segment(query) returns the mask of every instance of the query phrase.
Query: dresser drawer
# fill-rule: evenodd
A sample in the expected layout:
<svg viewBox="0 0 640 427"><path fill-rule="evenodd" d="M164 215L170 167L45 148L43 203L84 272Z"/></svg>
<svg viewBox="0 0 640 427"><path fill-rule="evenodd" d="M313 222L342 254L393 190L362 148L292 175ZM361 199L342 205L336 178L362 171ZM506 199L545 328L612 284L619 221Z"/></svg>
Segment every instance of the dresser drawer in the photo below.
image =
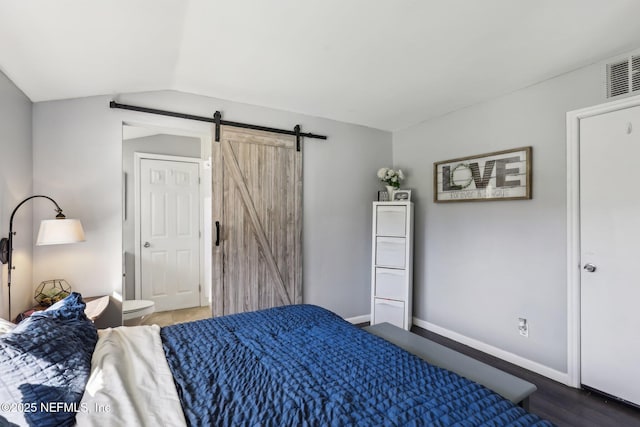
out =
<svg viewBox="0 0 640 427"><path fill-rule="evenodd" d="M374 301L374 315L373 324L387 322L404 329L404 301L396 301L387 299L375 298Z"/></svg>
<svg viewBox="0 0 640 427"><path fill-rule="evenodd" d="M376 213L376 234L383 236L405 236L406 230L406 206L390 206L378 205Z"/></svg>
<svg viewBox="0 0 640 427"><path fill-rule="evenodd" d="M399 268L405 268L405 252L406 238L387 237L376 237L376 260L375 262L377 266L381 266Z"/></svg>
<svg viewBox="0 0 640 427"><path fill-rule="evenodd" d="M375 297L386 298L390 299L403 300L406 298L405 294L406 290L405 283L406 270L402 270L382 268L375 268Z"/></svg>

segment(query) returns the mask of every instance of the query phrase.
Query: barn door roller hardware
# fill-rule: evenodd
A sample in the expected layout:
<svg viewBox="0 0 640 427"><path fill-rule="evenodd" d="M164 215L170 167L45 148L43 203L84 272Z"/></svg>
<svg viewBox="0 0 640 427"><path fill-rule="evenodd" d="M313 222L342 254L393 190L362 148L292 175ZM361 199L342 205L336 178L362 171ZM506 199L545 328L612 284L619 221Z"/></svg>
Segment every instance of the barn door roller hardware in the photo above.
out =
<svg viewBox="0 0 640 427"><path fill-rule="evenodd" d="M191 120L207 122L215 124L215 140L220 142L220 126L225 125L242 128L264 131L281 134L291 135L296 137L296 150L300 151L301 138L305 137L309 138L326 140L327 136L301 132L300 125L296 125L293 130L280 129L244 123L222 120L222 112L216 111L213 118L193 115L182 113L123 104L118 103L114 101L110 101L110 108L115 108L173 117Z"/></svg>

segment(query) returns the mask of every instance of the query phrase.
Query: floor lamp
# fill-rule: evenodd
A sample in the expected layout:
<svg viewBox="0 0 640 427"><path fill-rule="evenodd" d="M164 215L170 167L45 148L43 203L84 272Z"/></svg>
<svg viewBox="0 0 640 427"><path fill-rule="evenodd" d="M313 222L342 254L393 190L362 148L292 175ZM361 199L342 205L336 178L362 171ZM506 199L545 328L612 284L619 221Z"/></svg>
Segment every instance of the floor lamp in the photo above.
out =
<svg viewBox="0 0 640 427"><path fill-rule="evenodd" d="M57 214L53 220L42 220L40 226L38 235L36 245L49 245L73 243L80 242L85 240L84 232L80 221L76 219L67 219L59 205L52 198L42 195L35 195L25 199L18 204L10 216L9 235L0 239L0 262L8 265L7 283L8 289L8 298L9 320L12 320L11 305L11 278L13 267L12 263L13 237L16 233L13 230L13 222L16 212L23 204L32 199L37 198L45 198L52 202L55 206L55 210Z"/></svg>

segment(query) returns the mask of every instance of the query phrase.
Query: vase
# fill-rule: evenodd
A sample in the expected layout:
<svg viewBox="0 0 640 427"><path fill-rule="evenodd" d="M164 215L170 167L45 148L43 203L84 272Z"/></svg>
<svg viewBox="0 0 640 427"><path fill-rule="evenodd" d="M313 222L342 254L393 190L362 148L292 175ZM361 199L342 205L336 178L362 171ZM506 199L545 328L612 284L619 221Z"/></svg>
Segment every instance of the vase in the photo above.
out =
<svg viewBox="0 0 640 427"><path fill-rule="evenodd" d="M396 190L394 186L390 186L388 185L386 186L388 197L388 201L393 201L393 196Z"/></svg>

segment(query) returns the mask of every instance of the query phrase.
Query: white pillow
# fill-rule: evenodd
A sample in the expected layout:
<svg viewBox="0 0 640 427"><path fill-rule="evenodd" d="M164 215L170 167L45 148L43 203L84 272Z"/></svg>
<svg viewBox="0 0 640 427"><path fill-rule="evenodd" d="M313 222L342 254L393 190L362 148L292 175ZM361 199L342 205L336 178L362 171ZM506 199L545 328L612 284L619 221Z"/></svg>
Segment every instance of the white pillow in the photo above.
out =
<svg viewBox="0 0 640 427"><path fill-rule="evenodd" d="M17 325L7 320L0 318L0 335L4 334L13 330Z"/></svg>

